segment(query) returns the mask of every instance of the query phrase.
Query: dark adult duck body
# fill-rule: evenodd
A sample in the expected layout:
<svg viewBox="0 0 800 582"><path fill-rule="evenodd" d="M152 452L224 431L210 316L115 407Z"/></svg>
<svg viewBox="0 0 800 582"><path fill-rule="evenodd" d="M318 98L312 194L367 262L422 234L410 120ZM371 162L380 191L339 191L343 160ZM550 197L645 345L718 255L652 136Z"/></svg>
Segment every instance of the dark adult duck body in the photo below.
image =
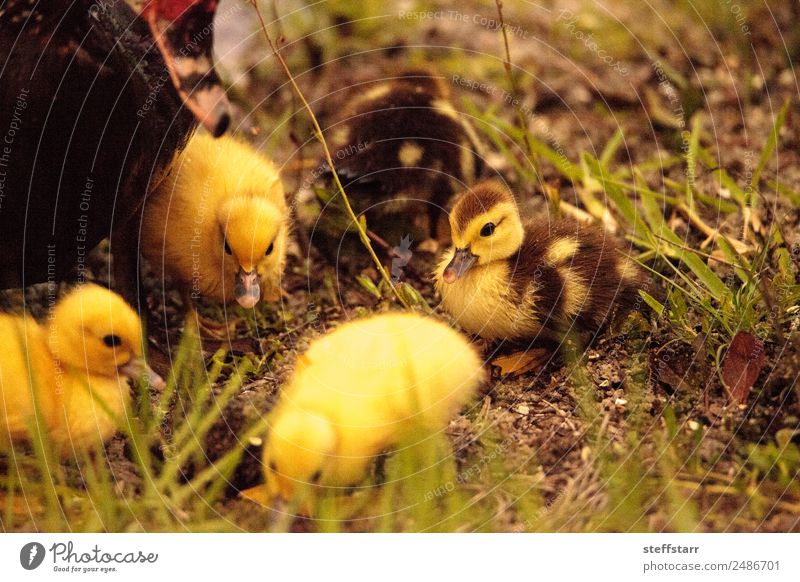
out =
<svg viewBox="0 0 800 582"><path fill-rule="evenodd" d="M175 152L183 146L199 120L215 135L223 134L229 122L228 103L211 61L212 25L217 0L103 0L92 2L85 0L7 0L0 4L0 259L0 286L12 287L62 279L71 272L79 277L89 251L104 238L124 231L141 206L148 191L161 179ZM112 247L137 243L112 238Z"/></svg>

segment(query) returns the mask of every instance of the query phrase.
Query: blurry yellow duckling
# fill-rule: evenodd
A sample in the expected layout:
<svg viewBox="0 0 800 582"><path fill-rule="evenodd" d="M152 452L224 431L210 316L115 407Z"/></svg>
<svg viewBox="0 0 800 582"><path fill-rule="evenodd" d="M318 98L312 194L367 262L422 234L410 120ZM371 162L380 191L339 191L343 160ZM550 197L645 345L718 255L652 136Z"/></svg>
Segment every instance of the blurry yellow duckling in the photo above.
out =
<svg viewBox="0 0 800 582"><path fill-rule="evenodd" d="M547 220L523 223L513 196L505 186L497 181L487 180L474 186L458 198L449 217L453 245L444 255L434 274L437 289L441 295L443 308L467 331L488 340L531 341L541 333L568 327L574 322L580 329L595 330L608 321L617 305L627 309L635 303L644 278L639 268L621 253L618 243L601 230L566 220Z"/></svg>
<svg viewBox="0 0 800 582"><path fill-rule="evenodd" d="M278 168L248 145L229 136L215 139L204 133L196 133L175 160L170 173L147 200L142 223L142 252L156 272L171 279L181 292L187 314L195 317L194 300L204 298L223 303L236 301L245 308L253 308L263 296L274 301L280 297L280 284L289 233L289 213ZM226 327L204 320L198 320L210 335L219 335Z"/></svg>
<svg viewBox="0 0 800 582"><path fill-rule="evenodd" d="M269 498L292 499L299 489L310 486L351 487L362 481L370 463L375 457L416 427L424 426L432 430L441 430L475 393L484 378L481 359L467 340L446 325L433 319L410 313L380 315L348 323L314 342L299 360L294 374L272 416L263 455L267 494Z"/></svg>
<svg viewBox="0 0 800 582"><path fill-rule="evenodd" d="M152 385L159 389L164 383L145 363L142 353L141 320L121 297L96 285L87 284L74 290L58 302L45 323L39 324L29 316L0 315L0 332L5 348L0 354L0 450L8 450L11 443L30 439L35 426L47 431L57 450L63 455L100 446L117 431L119 421L124 421L130 396L127 378L138 379L148 375Z"/></svg>

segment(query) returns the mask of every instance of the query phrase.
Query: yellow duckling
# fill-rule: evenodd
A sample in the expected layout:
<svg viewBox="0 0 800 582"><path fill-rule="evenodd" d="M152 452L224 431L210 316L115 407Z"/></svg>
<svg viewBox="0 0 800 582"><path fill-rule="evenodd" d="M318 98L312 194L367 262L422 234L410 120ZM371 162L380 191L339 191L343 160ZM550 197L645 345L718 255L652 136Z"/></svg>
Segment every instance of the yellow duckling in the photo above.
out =
<svg viewBox="0 0 800 582"><path fill-rule="evenodd" d="M503 184L490 180L479 183L459 197L450 216L453 245L444 255L434 274L437 289L441 296L443 306L465 331L489 340L531 341L541 333L568 328L574 321L580 329L598 329L612 316L614 305L629 306L635 302L644 279L640 269L620 252L620 246L603 231L566 220L557 220L523 223L513 196Z"/></svg>
<svg viewBox="0 0 800 582"><path fill-rule="evenodd" d="M401 437L420 425L439 431L474 394L484 378L481 359L465 338L441 322L412 313L393 313L348 323L314 342L299 360L294 374L273 414L263 455L267 494L271 500L279 496L289 501L300 488L310 485L348 487L359 484L374 457L398 442Z"/></svg>
<svg viewBox="0 0 800 582"><path fill-rule="evenodd" d="M246 144L228 136L215 139L204 133L196 133L174 161L171 172L153 193L144 210L141 237L143 254L157 272L170 278L181 291L187 315L195 315L194 300L204 298L223 303L235 300L244 308L253 308L262 297L278 300L289 232L289 213L278 168ZM207 331L215 336L225 328L200 319Z"/></svg>
<svg viewBox="0 0 800 582"><path fill-rule="evenodd" d="M5 347L0 356L0 450L8 450L12 442L29 440L36 426L47 431L57 450L63 455L99 446L116 432L119 422L125 420L130 394L127 378L138 379L148 374L150 382L156 388L163 387L163 382L145 363L142 353L141 320L121 297L99 286L88 284L76 289L59 301L44 324L37 323L29 316L0 315L0 336Z"/></svg>

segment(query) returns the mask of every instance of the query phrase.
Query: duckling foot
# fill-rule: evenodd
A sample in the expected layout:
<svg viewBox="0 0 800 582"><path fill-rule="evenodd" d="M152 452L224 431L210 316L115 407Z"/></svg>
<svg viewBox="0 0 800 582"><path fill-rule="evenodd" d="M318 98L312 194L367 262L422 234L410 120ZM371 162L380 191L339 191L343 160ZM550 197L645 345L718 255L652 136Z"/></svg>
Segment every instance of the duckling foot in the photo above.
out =
<svg viewBox="0 0 800 582"><path fill-rule="evenodd" d="M198 334L200 338L205 338L217 340L222 340L229 339L235 330L238 323L239 319L234 320L223 323L202 316L196 311L191 311L187 316L187 327L192 326Z"/></svg>
<svg viewBox="0 0 800 582"><path fill-rule="evenodd" d="M239 498L259 505L264 508L269 509L276 510L286 515L293 515L297 518L311 517L315 512L315 501L308 499L300 503L296 506L280 498L272 498L269 493L266 484L263 484L239 491Z"/></svg>
<svg viewBox="0 0 800 582"><path fill-rule="evenodd" d="M278 286L271 289L264 290L263 300L270 303L274 303L291 297L292 296L281 287Z"/></svg>
<svg viewBox="0 0 800 582"><path fill-rule="evenodd" d="M239 497L247 500L267 508L271 508L272 502L267 489L267 485L263 484L239 491Z"/></svg>

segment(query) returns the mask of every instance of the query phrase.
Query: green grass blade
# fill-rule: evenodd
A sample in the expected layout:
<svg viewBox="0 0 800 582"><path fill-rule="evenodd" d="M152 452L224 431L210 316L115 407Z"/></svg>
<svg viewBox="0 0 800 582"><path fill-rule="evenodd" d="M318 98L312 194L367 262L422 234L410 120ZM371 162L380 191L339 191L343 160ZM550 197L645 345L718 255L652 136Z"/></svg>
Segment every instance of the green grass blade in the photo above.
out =
<svg viewBox="0 0 800 582"><path fill-rule="evenodd" d="M694 196L697 172L698 152L701 127L701 117L697 113L693 118L691 124L691 129L686 156L686 161L687 167L685 192L688 205L690 209L694 210L695 201Z"/></svg>
<svg viewBox="0 0 800 582"><path fill-rule="evenodd" d="M660 317L662 316L665 308L663 304L658 301L648 293L640 289L639 293L642 298L649 307Z"/></svg>
<svg viewBox="0 0 800 582"><path fill-rule="evenodd" d="M607 169L609 164L616 154L624 138L624 133L621 127L619 126L603 150L599 159L599 163L603 168Z"/></svg>
<svg viewBox="0 0 800 582"><path fill-rule="evenodd" d="M767 164L772 157L776 149L781 130L786 121L787 114L790 103L788 97L784 102L776 118L771 131L764 148L761 153L758 164L751 178L750 187L750 192L757 192L760 184L761 176ZM751 204L755 201L751 200Z"/></svg>

